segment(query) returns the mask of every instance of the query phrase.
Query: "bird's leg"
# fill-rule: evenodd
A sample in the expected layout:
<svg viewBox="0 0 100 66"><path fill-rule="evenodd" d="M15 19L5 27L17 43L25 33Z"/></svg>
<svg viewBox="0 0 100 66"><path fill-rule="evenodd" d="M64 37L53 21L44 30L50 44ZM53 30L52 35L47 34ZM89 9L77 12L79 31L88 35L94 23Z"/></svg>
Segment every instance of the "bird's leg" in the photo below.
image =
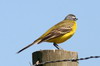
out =
<svg viewBox="0 0 100 66"><path fill-rule="evenodd" d="M53 44L58 50L61 49L63 49L59 46L57 45L59 44L54 43Z"/></svg>

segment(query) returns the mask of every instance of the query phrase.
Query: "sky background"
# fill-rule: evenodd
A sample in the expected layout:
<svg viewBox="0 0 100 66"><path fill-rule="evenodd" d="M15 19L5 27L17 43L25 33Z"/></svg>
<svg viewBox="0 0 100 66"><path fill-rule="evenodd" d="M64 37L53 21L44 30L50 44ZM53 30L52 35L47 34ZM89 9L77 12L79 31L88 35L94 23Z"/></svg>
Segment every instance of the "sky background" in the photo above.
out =
<svg viewBox="0 0 100 66"><path fill-rule="evenodd" d="M73 37L67 41L59 45L64 49L70 51L74 51L78 52L79 58L84 57L91 56L100 55L100 0L0 0L0 66L30 66L29 62L31 62L32 58L31 57L32 53L41 49L44 50L51 49L55 49L55 47L51 44L53 43L47 43L45 42L38 45L35 45L31 47L19 54L16 54L16 52L27 45L31 43L40 36L47 30L52 26L56 24L64 19L66 15L70 14L75 14L78 19L77 23L78 25L77 31ZM100 59L89 59L91 60L79 61L79 66L96 66L94 65L100 66Z"/></svg>

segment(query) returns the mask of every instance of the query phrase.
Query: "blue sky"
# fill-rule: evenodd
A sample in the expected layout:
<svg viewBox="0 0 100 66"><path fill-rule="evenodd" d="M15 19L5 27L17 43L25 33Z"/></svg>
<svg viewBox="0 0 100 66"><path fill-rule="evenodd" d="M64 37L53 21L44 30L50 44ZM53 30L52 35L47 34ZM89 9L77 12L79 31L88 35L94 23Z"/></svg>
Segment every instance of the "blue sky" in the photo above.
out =
<svg viewBox="0 0 100 66"><path fill-rule="evenodd" d="M37 51L41 49L43 50L50 49L55 49L55 47L51 44L53 43L42 43L39 45L35 45L31 47L19 54L16 54L16 52L25 46L31 43L40 36L47 30L52 26L61 21L65 18L65 16L71 13L76 15L78 19L77 23L78 25L77 31L73 37L67 41L59 45L64 49L70 51L74 51L78 52L79 58L82 57L84 57L96 55L100 55L100 15L100 1L98 0L0 0L0 66L29 66L29 62L31 62L31 53ZM89 66L100 65L100 59L90 59L92 60L81 61L79 62L79 66Z"/></svg>

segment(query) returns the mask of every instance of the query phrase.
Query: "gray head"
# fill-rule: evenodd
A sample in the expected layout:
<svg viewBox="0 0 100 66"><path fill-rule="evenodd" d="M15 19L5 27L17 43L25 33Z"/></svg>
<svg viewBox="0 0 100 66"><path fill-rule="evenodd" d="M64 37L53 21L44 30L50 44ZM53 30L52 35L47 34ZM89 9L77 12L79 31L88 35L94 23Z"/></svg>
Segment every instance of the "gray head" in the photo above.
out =
<svg viewBox="0 0 100 66"><path fill-rule="evenodd" d="M74 20L74 21L78 20L75 15L71 14L70 14L66 16L64 20L68 19L69 20Z"/></svg>

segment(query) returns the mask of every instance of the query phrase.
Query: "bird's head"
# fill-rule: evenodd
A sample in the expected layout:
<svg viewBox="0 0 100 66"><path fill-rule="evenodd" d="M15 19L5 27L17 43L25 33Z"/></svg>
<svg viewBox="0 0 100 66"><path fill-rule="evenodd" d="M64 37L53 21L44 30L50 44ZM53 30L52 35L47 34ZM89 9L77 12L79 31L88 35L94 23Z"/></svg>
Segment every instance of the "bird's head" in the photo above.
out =
<svg viewBox="0 0 100 66"><path fill-rule="evenodd" d="M70 14L66 16L64 20L68 19L69 20L74 20L75 21L79 19L77 18L76 17L76 16L72 14Z"/></svg>

